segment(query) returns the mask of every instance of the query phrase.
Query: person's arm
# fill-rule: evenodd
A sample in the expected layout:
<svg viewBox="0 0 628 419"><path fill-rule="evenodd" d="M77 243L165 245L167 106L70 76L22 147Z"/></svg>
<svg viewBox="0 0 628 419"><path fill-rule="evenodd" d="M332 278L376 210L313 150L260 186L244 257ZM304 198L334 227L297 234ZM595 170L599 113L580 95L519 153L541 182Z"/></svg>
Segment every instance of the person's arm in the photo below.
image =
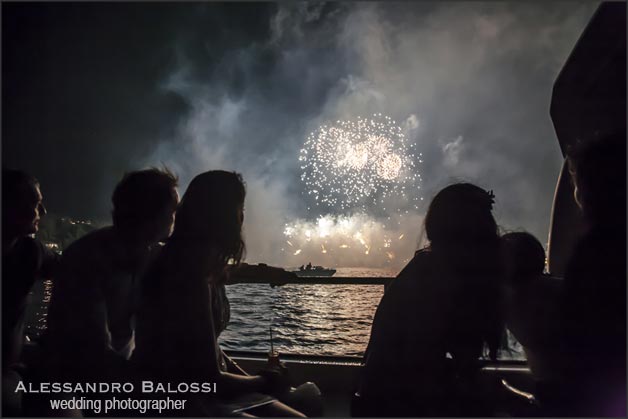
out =
<svg viewBox="0 0 628 419"><path fill-rule="evenodd" d="M248 376L249 374L244 370L231 358L223 351L221 349L223 358L227 366L227 372L229 372L240 375Z"/></svg>
<svg viewBox="0 0 628 419"><path fill-rule="evenodd" d="M373 350L388 347L392 342L402 338L401 334L407 324L408 319L404 317L408 304L411 304L409 297L413 297L407 293L412 289L408 285L419 280L420 273L423 263L424 256L420 251L415 256L386 288L383 296L376 310L373 321L369 343L365 357Z"/></svg>
<svg viewBox="0 0 628 419"><path fill-rule="evenodd" d="M487 288L484 306L480 308L486 311L486 342L489 349L489 358L495 362L498 358L499 350L501 348L505 331L505 310L503 302L504 298L504 293L499 285L500 277L496 277Z"/></svg>
<svg viewBox="0 0 628 419"><path fill-rule="evenodd" d="M372 372L375 378L372 382L375 386L379 386L378 382L399 383L394 377L404 375L414 367L410 364L419 364L435 358L442 348L444 326L443 313L446 309L447 301L441 299L442 290L437 286L439 279L432 271L428 253L418 251L414 258L388 287L377 309L373 322L370 340L365 357L367 373Z"/></svg>
<svg viewBox="0 0 628 419"><path fill-rule="evenodd" d="M57 353L71 360L87 362L100 362L95 358L104 351L107 345L108 336L106 324L107 320L105 302L100 287L103 274L97 263L92 260L71 255L63 258L53 285L52 297L48 317L48 336L54 346Z"/></svg>
<svg viewBox="0 0 628 419"><path fill-rule="evenodd" d="M172 367L178 369L172 373L186 380L212 381L216 382L219 395L229 395L250 392L264 392L272 390L276 386L272 377L264 377L260 375L251 376L221 371L220 366L220 357L222 353L217 341L212 318L212 311L210 305L211 298L207 283L202 278L195 278L196 284L192 280L177 285L177 289L171 291L179 295L172 295L179 303L177 308L173 314L178 318L172 325L176 330L179 361Z"/></svg>
<svg viewBox="0 0 628 419"><path fill-rule="evenodd" d="M253 392L260 392L265 393L273 391L268 380L264 377L260 375L250 376L246 376L222 371L216 381L220 393L229 395Z"/></svg>
<svg viewBox="0 0 628 419"><path fill-rule="evenodd" d="M369 342L364 356L365 366L365 375L373 385L386 378L393 367L403 362L400 357L404 349L405 330L408 326L407 311L407 282L414 271L411 266L414 262L410 262L386 289L374 315Z"/></svg>

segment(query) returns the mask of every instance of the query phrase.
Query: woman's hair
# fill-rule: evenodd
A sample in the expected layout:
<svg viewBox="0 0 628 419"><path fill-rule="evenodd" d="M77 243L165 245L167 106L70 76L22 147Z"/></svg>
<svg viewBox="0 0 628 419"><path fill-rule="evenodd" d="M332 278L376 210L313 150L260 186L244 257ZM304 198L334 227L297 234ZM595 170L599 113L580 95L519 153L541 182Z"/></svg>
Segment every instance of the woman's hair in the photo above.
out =
<svg viewBox="0 0 628 419"><path fill-rule="evenodd" d="M502 316L499 306L501 300L499 283L502 277L503 267L501 260L499 230L492 213L494 194L469 183L458 183L446 187L436 194L431 202L425 218L425 231L428 240L433 269L437 272L436 279L446 296L453 305L451 311L444 314L453 332L450 336L450 343L455 358L461 356L468 361L463 355L470 348L486 342L493 357L496 353L503 331Z"/></svg>
<svg viewBox="0 0 628 419"><path fill-rule="evenodd" d="M432 249L446 247L453 243L457 243L462 245L475 244L488 241L493 242L497 241L499 236L498 228L491 211L495 196L481 188L469 183L458 183L446 187L437 193L430 204L425 219L425 230Z"/></svg>
<svg viewBox="0 0 628 419"><path fill-rule="evenodd" d="M243 207L245 196L245 185L239 173L215 170L202 173L195 177L189 185L178 207L172 240L184 239L201 241L210 245L212 249L210 264L213 268L218 269L225 266L230 259L238 264L244 254L245 246L241 233L241 221L239 212Z"/></svg>

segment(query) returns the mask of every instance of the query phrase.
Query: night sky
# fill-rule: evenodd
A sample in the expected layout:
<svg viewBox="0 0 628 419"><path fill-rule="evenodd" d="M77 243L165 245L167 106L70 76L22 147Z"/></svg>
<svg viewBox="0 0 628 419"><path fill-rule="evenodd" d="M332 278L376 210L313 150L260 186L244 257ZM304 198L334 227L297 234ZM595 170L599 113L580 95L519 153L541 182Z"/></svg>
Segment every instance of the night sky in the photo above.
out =
<svg viewBox="0 0 628 419"><path fill-rule="evenodd" d="M50 213L108 221L111 191L125 171L164 164L180 175L182 193L193 175L212 168L242 171L248 187L245 231L251 260L300 265L304 262L285 249L284 226L293 220L312 221L317 216L306 209L311 203L300 180L299 152L308 134L325 122L381 112L395 119L423 155L421 193L427 203L439 188L457 180L468 180L495 192L497 221L505 230L526 229L546 241L552 198L562 159L549 116L552 83L598 4L594 2L538 3L520 2L392 3L98 3L2 3L2 165L22 169L38 177ZM415 249L425 208L421 207L391 233L405 232L413 239L396 248L399 264ZM337 253L338 259L325 259L320 263L381 266L386 259ZM352 216L330 209L329 214Z"/></svg>

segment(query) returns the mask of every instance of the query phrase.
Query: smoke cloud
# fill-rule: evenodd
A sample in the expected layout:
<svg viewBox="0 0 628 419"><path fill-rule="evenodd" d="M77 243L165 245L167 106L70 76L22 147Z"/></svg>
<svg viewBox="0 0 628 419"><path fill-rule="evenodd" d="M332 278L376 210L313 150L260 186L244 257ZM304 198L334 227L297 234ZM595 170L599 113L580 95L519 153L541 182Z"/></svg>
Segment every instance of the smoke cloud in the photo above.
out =
<svg viewBox="0 0 628 419"><path fill-rule="evenodd" d="M423 154L423 190L406 191L407 195L426 193L425 203L442 187L456 180L471 181L496 192L498 223L505 228L525 228L543 240L548 230L552 195L561 160L548 113L552 83L596 5L588 4L554 4L549 7L532 4L461 3L337 4L281 4L268 20L269 35L224 54L220 62L221 74L238 74L240 79L237 95L225 92L223 79L207 81L190 70L194 57L186 56L162 88L181 96L191 109L182 121L176 136L161 142L144 164L162 161L180 173L185 182L199 172L214 168L241 171L248 185L245 224L249 260L293 266L309 262L338 266L401 266L417 247L426 205L393 223L385 216L357 212L309 214L299 178L298 151L309 133L325 122L382 112L396 120ZM268 67L262 75L256 68L262 60Z"/></svg>
<svg viewBox="0 0 628 419"><path fill-rule="evenodd" d="M552 197L562 159L549 116L552 83L598 4L594 2L554 2L550 4L509 2L351 2L211 3L134 3L11 4L3 5L3 164L24 169L38 176L50 212L86 218L109 216L111 190L125 171L164 163L180 175L182 192L194 175L213 168L240 171L248 184L245 220L248 261L297 266L309 262L334 266L378 266L400 268L419 246L423 217L430 199L441 188L455 181L470 181L496 193L495 216L503 229L526 229L544 241L548 231ZM399 125L423 162L414 161L423 181L384 205L367 210L309 210L313 203L300 177L299 153L308 135L330 121L353 120L379 113L390 117ZM286 228L294 228L292 238L286 234Z"/></svg>

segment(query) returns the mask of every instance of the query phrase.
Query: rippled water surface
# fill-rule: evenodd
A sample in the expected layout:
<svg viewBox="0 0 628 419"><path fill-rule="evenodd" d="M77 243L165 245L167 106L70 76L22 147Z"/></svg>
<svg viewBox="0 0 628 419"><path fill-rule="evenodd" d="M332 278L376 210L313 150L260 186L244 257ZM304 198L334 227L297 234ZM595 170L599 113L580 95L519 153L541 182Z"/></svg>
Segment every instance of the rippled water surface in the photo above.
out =
<svg viewBox="0 0 628 419"><path fill-rule="evenodd" d="M268 285L250 284L240 284L227 287L228 296L231 303L231 321L228 328L221 336L221 343L225 349L269 351L269 326L272 326L275 347L282 353L292 353L326 355L362 355L368 342L373 315L384 291L384 285L288 285L272 288ZM335 276L374 277L394 276L395 272L379 269L365 269L339 268Z"/></svg>
<svg viewBox="0 0 628 419"><path fill-rule="evenodd" d="M362 356L368 343L373 317L384 291L384 285L329 285L325 284L299 285L288 285L272 288L268 285L254 284L239 284L226 287L231 305L231 321L227 329L221 336L221 344L224 349L261 351L266 353L270 348L269 327L272 326L275 349L282 353L322 355L339 355ZM348 268L339 268L334 276L353 277L395 277L396 272L380 269ZM502 359L525 359L521 346L509 332L498 355Z"/></svg>
<svg viewBox="0 0 628 419"><path fill-rule="evenodd" d="M288 285L272 288L266 284L239 284L226 287L231 305L231 320L227 329L221 336L221 344L224 349L267 352L270 348L269 329L272 325L275 349L282 353L323 355L339 355L362 356L367 345L373 317L384 291L384 285L331 285L323 284L301 285ZM51 282L36 285L32 293L33 304L29 307L27 330L28 336L38 336L46 327L47 306L50 299ZM339 268L334 276L353 277L392 277L397 273L386 269ZM501 359L523 359L522 347L510 335L504 345L510 349L501 351Z"/></svg>

